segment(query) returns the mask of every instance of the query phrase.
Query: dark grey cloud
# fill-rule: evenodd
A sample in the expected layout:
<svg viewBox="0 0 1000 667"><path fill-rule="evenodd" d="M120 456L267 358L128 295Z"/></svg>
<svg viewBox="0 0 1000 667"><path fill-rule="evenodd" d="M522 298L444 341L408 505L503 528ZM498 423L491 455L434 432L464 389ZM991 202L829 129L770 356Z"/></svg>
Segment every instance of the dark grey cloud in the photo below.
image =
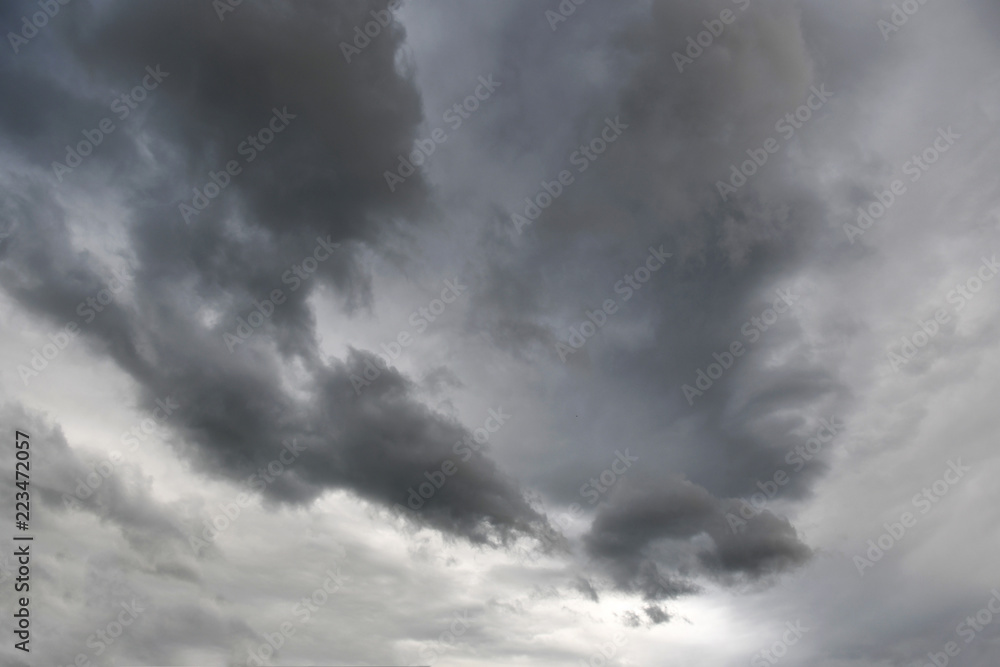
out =
<svg viewBox="0 0 1000 667"><path fill-rule="evenodd" d="M820 247L834 256L845 253L842 232L829 224L830 206L809 176L796 172L792 157L831 133L830 118L855 112L852 88L864 77L855 53L823 51L823 66L806 34L843 28L821 10L792 3L754 4L739 14L729 33L680 75L671 57L707 19L734 4L720 2L696 7L652 2L648 18L619 26L597 46L608 68L623 74L613 99L594 100L576 89L561 98L586 103L568 108L526 86L532 78L551 77L538 90L560 88L558 70L535 73L511 55L507 76L533 104L534 128L560 124L556 145L544 151L544 168L531 170L549 182L566 167L576 180L519 236L510 219L540 187L533 185L495 213L484 237L490 259L480 268L483 287L469 328L489 330L511 356L554 367L553 391L575 396L573 401L555 409L568 434L564 445L532 452L524 471L557 502L580 500L576 489L626 441L648 470L682 470L691 484L637 499L626 508L599 511L587 541L590 551L638 566L639 556L655 539L710 535L715 548L698 555L691 567L704 572L757 576L804 563L808 551L787 522L766 513L744 537L730 537L721 520L732 499L751 496L760 481L787 467L786 454L809 438L819 416L846 415L853 409L851 391L838 377L831 357L808 349L797 316L810 308L811 289L797 278ZM837 82L833 98L772 157L768 169L725 202L715 184L769 136L779 137L774 124L826 81ZM616 298L615 283L643 263L647 248L662 245L674 258L581 350L562 365L554 345L607 298ZM682 390L737 340L749 352L690 406ZM567 160L576 147L599 135L606 118L619 118L628 128L581 174ZM778 289L795 295L794 311L751 340L742 326L776 302ZM626 415L604 414L609 424L598 433L574 416L595 409L614 395L632 396ZM826 466L825 456L811 460L781 492L788 498L805 497ZM632 326L649 332L625 346L607 343L612 328ZM592 39L567 27L559 42L534 48L555 50ZM768 358L794 347L777 368ZM573 452L571 461L555 470L553 464ZM619 484L630 490L640 482L624 478ZM770 35L768 49L759 48L762 35Z"/></svg>
<svg viewBox="0 0 1000 667"><path fill-rule="evenodd" d="M152 410L158 397L175 396L185 405L174 425L182 443L177 450L206 470L240 481L278 456L284 441L297 440L307 448L298 464L264 490L273 499L307 503L326 489L346 487L376 502L406 504L407 492L453 455L453 444L468 435L459 425L420 406L413 398L413 384L395 372L387 372L376 387L359 396L349 379L376 358L355 353L342 362L322 360L308 298L328 288L338 295L346 314L371 302L370 280L357 255L394 224L417 225L427 194L419 174L390 196L381 172L409 149L421 116L420 96L395 58L404 33L398 24L390 25L348 64L338 45L385 3L249 3L219 20L209 3L187 2L140 7L128 3L70 6L58 25L65 64L83 74L90 87L70 86L27 59L10 67L37 88L26 100L50 109L44 116L16 106L7 115L7 132L23 137L22 160L43 170L54 157L51 135L70 143L99 120L99 89L119 90L142 81L147 64L167 72L128 134L112 134L119 143L95 148L93 155L64 179L65 187L96 186L113 178L128 218L128 258L136 270L126 294L81 327L87 344L110 357L139 383L144 407ZM9 215L20 227L2 267L6 292L57 326L77 318L76 304L99 293L114 269L72 243L68 210L50 195L58 191L51 179L24 177L22 194L11 196ZM479 539L496 532L527 531L541 520L487 458L466 463L415 519ZM251 340L230 353L223 337L277 288L287 296ZM185 219L178 209L234 158L243 168L204 210ZM295 116L252 161L243 162L237 146L269 123L274 109ZM277 384L283 362L302 363L310 397L292 398ZM328 255L308 279L287 274L321 245Z"/></svg>
<svg viewBox="0 0 1000 667"><path fill-rule="evenodd" d="M590 581L584 577L578 575L573 583L574 588L594 602L599 602L599 594Z"/></svg>
<svg viewBox="0 0 1000 667"><path fill-rule="evenodd" d="M0 421L28 426L50 445L38 459L39 528L55 546L39 560L39 575L53 593L43 616L65 622L52 662L67 665L97 623L131 592L158 601L149 623L121 640L119 663L245 662L295 592L316 586L302 571L348 556L355 583L275 659L328 663L331 642L344 661L398 664L438 660L575 664L613 646L638 665L670 652L692 664L743 665L799 618L812 629L787 660L824 667L910 664L956 638L955 625L989 599L990 486L995 317L987 288L897 375L883 368L886 346L914 330L995 245L997 88L992 40L998 8L986 0L923 6L885 39L878 28L900 2L798 0L615 3L437 1L408 4L347 62L341 49L387 2L244 2L220 19L212 2L140 3L72 0L20 52L0 54L0 184L0 311L12 315L3 351L13 398ZM108 413L151 413L166 396L181 403L162 442L123 464L86 499L65 500L115 443L98 417L82 416L91 394L129 399ZM849 559L942 464L959 453L974 462L976 482L958 488L862 578ZM964 139L855 244L842 229L939 126L955 126ZM393 193L383 177L482 76L496 77L499 89ZM375 353L441 280L456 275L472 289L388 369ZM263 508L199 554L188 543L231 492L264 475ZM477 414L501 404L516 417L467 460L456 451ZM70 321L81 335L23 387L18 367ZM556 346L611 297L619 311L563 363ZM519 235L511 219L565 168L574 179ZM80 165L56 175L52 165L107 116L116 126ZM675 55L725 9L736 19L678 73ZM718 186L772 136L779 147L745 184L722 198ZM644 263L650 247L671 255L626 302L615 286ZM570 157L612 122L622 134L581 173ZM775 126L819 89L833 93L788 139ZM168 73L125 118L116 118L116 100L142 82L149 68ZM277 114L290 120L251 163L237 148ZM77 307L101 293L128 266L123 289L89 321ZM736 342L746 350L706 389L697 381ZM996 641L986 632L961 653L968 664L987 664ZM808 459L795 457L830 419L842 426ZM227 183L198 213L178 209L204 193L213 173ZM14 30L36 1L0 7L0 25ZM754 322L782 299L794 301L766 330ZM245 340L232 338L259 307L268 314ZM317 262L309 278L284 279L311 257ZM258 305L277 288L286 298L272 310ZM767 496L762 511L744 514L754 494ZM576 7L557 25L545 13ZM218 176L235 159L242 173Z"/></svg>
<svg viewBox="0 0 1000 667"><path fill-rule="evenodd" d="M660 607L654 605L650 605L643 608L645 613L653 625L669 622L671 616Z"/></svg>
<svg viewBox="0 0 1000 667"><path fill-rule="evenodd" d="M641 593L646 600L670 599L697 592L699 587L686 580L707 575L724 582L750 581L789 570L806 562L811 553L789 522L765 511L747 520L740 518L738 502L716 499L703 488L683 479L669 477L653 479L643 475L616 489L608 503L599 509L584 540L588 554L607 566L617 587Z"/></svg>

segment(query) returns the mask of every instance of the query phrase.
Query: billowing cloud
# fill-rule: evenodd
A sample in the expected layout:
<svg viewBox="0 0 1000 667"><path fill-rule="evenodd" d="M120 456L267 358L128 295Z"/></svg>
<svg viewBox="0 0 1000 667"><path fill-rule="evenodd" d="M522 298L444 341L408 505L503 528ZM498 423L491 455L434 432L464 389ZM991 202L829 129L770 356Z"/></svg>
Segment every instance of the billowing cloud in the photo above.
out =
<svg viewBox="0 0 1000 667"><path fill-rule="evenodd" d="M610 3L313 1L23 2L0 7L8 50L0 58L0 184L0 367L4 423L33 434L38 631L59 637L39 653L49 663L249 664L257 654L287 664L497 662L556 665L674 660L723 667L763 660L781 644L792 662L829 667L871 667L924 661L955 642L968 664L990 659L990 623L966 643L960 622L989 604L993 458L997 247L996 121L1000 120L995 4L796 0ZM139 622L99 654L89 642L126 604L146 605Z"/></svg>

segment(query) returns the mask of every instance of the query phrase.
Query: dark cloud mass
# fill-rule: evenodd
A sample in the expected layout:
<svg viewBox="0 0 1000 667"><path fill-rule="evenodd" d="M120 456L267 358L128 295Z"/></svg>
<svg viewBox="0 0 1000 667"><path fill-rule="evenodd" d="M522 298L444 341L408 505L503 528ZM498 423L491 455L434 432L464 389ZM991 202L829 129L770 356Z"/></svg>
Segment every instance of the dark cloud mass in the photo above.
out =
<svg viewBox="0 0 1000 667"><path fill-rule="evenodd" d="M584 542L590 554L611 564L618 583L625 589L642 591L647 599L671 598L697 590L689 585L663 578L657 565L658 560L689 575L704 573L753 579L792 568L805 562L810 554L788 521L765 512L746 520L739 514L739 503L719 501L703 489L686 480L668 478L644 485L634 480L598 512ZM703 535L708 537L711 545L702 549L683 543Z"/></svg>
<svg viewBox="0 0 1000 667"><path fill-rule="evenodd" d="M370 278L359 265L354 248L371 241L398 215L413 219L426 197L418 175L395 197L388 196L382 171L412 140L421 116L419 96L408 76L396 68L395 54L405 31L394 23L352 68L336 46L379 3L263 3L242 8L222 23L204 2L111 5L98 12L85 4L72 8L78 21L62 24L64 44L77 69L114 91L142 79L144 62L168 72L142 125L152 156L139 155L140 142L96 153L88 174L109 168L130 185L130 246L137 266L129 306L114 303L84 333L139 383L150 410L158 396L183 395L188 404L178 425L200 467L240 480L278 455L283 441L297 438L308 444L301 466L266 490L275 497L298 502L313 499L325 488L346 487L381 503L405 503L407 487L425 481L419 473L446 460L463 429L412 402L407 382L396 374L358 398L348 377L363 374L364 356L329 365L320 359L308 297L324 285L338 291L349 309L370 302ZM109 270L70 247L66 215L37 188L14 198L17 217L35 218L14 241L11 261L4 264L5 285L22 303L59 323L83 299L99 291ZM489 462L469 464L421 517L460 534L480 536L484 527L529 532L529 523L539 521L512 484L495 477ZM232 159L243 160L237 148L247 135L267 126L275 108L295 116L255 163L249 162L212 204L187 223L177 209ZM231 356L222 336L275 288L291 293L256 339ZM314 251L318 238L345 245L297 292L282 277ZM306 402L291 401L276 384L282 360L303 363L312 393ZM77 138L71 130L93 105L73 96L60 102L79 109L37 129L38 138L61 133L68 142ZM206 325L199 313L217 312L217 325ZM40 150L28 157L44 168L48 156Z"/></svg>
<svg viewBox="0 0 1000 667"><path fill-rule="evenodd" d="M996 346L997 123L1000 119L996 3L865 0L548 1L248 0L20 0L0 6L0 329L0 425L32 434L36 626L44 664L549 664L747 664L877 667L918 664L994 665L998 654L995 623L975 614L996 594L994 517ZM146 606L137 623L98 652L93 640L128 605ZM14 648L3 646L2 664L27 664ZM0 557L0 583L7 588L12 565ZM0 497L11 507L16 488L4 485Z"/></svg>

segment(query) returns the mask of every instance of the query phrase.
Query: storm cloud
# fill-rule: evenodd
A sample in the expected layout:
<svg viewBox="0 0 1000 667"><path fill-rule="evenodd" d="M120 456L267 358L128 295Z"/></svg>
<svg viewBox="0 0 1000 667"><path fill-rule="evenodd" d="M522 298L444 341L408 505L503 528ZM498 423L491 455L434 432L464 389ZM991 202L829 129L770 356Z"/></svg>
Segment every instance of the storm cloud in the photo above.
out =
<svg viewBox="0 0 1000 667"><path fill-rule="evenodd" d="M990 554L996 349L997 126L1000 104L994 4L791 0L586 2L188 1L11 2L0 10L9 48L0 57L0 321L0 421L32 438L37 634L56 637L38 651L47 663L190 664L483 664L652 664L663 659L726 667L788 653L788 661L825 667L887 667L946 655L967 665L990 664L997 645L991 622L963 626L995 593ZM98 653L93 642L124 605L139 605L137 623Z"/></svg>

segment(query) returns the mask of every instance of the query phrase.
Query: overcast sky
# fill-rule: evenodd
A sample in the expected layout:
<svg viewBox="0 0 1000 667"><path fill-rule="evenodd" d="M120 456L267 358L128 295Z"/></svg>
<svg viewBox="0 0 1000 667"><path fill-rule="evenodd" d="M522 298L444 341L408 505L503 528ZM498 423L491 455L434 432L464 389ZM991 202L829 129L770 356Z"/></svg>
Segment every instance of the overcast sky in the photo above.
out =
<svg viewBox="0 0 1000 667"><path fill-rule="evenodd" d="M991 0L641 0L219 1L16 0L0 6L0 184L0 423L31 440L31 654L14 649L14 617L3 614L0 662L13 666L487 665L626 666L995 667L1000 656L1000 492L997 487L1000 251L1000 6ZM14 609L16 564L9 541L0 560L3 608ZM4 505L14 520L13 446L2 455Z"/></svg>

